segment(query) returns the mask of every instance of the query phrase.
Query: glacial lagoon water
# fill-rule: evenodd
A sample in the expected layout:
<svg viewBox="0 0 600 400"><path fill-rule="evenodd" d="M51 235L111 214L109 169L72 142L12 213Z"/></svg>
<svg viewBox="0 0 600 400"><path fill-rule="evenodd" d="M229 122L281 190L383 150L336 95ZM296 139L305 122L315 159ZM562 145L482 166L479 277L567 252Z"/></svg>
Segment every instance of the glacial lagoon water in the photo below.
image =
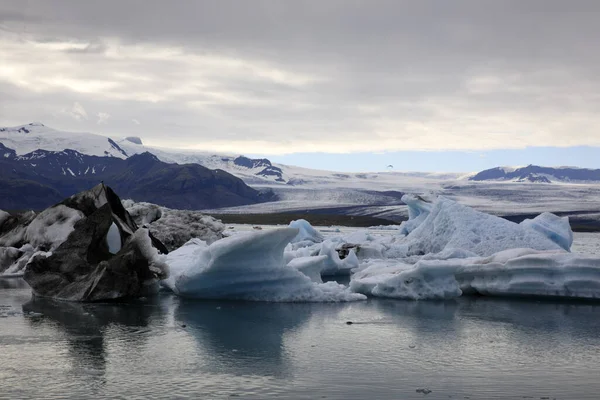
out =
<svg viewBox="0 0 600 400"><path fill-rule="evenodd" d="M155 298L126 304L73 304L33 298L22 280L0 280L0 399L70 399L93 398L142 399L395 399L598 399L600 395L600 303L548 301L473 297L441 302L372 299L365 302L342 304L287 304L199 301L181 299L165 292ZM580 249L596 249L598 236L589 236L589 240L579 241Z"/></svg>

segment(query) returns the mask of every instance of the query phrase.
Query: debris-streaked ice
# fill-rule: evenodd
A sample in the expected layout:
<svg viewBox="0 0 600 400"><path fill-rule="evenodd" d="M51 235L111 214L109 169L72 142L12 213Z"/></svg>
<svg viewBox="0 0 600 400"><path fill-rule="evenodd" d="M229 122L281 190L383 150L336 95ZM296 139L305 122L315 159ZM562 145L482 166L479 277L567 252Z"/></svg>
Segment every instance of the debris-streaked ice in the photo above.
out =
<svg viewBox="0 0 600 400"><path fill-rule="evenodd" d="M63 243L74 229L74 224L85 216L81 211L60 204L55 206L48 208L36 216L34 220L30 223L25 232L25 240L34 247L38 247L43 246L48 249L53 250Z"/></svg>

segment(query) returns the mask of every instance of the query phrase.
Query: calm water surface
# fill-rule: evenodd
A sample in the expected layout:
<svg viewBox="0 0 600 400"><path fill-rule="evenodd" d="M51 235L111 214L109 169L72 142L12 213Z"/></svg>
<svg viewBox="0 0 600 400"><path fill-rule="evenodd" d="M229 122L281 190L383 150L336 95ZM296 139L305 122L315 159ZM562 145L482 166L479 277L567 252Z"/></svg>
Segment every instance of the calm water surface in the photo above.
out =
<svg viewBox="0 0 600 400"><path fill-rule="evenodd" d="M155 299L129 304L71 304L31 298L29 290L13 282L0 284L0 398L100 398L145 399L149 398L202 399L239 397L246 399L286 398L293 399L524 399L598 399L600 392L600 304L469 298L443 302L379 300L348 304L283 304L191 301L164 294ZM416 389L430 389L430 394L417 393Z"/></svg>
<svg viewBox="0 0 600 400"><path fill-rule="evenodd" d="M130 399L220 399L227 398L260 399L280 398L293 399L560 399L579 400L600 399L600 303L584 303L482 298L466 298L443 302L422 302L376 299L352 304L284 304L190 301L164 293L154 299L127 304L71 304L33 298L22 280L0 280L0 399L52 398L57 399L105 398ZM600 255L600 234L577 234L573 251ZM418 393L418 389L432 390L430 394Z"/></svg>

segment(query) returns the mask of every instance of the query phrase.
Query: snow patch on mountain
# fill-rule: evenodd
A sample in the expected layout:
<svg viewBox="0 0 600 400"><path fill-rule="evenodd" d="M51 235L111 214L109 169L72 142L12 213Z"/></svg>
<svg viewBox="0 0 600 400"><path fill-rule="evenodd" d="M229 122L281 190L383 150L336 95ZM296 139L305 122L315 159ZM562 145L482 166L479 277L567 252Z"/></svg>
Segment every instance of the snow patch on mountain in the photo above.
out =
<svg viewBox="0 0 600 400"><path fill-rule="evenodd" d="M6 127L0 128L0 142L6 147L15 151L17 155L22 155L30 153L40 149L51 151L62 151L67 149L71 149L87 155L114 157L125 159L130 155L126 152L113 140L105 136L88 133L75 133L59 131L45 126L39 123L32 123L30 124L13 127Z"/></svg>

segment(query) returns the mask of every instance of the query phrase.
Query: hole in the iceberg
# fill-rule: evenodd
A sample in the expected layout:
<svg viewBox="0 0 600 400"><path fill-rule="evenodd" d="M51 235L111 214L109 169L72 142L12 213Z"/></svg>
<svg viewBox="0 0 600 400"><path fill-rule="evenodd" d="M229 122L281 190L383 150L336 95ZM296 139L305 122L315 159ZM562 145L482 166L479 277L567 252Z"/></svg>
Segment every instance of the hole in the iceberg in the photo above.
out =
<svg viewBox="0 0 600 400"><path fill-rule="evenodd" d="M109 229L106 237L106 241L108 246L109 252L116 255L121 248L121 236L117 225L113 222Z"/></svg>

